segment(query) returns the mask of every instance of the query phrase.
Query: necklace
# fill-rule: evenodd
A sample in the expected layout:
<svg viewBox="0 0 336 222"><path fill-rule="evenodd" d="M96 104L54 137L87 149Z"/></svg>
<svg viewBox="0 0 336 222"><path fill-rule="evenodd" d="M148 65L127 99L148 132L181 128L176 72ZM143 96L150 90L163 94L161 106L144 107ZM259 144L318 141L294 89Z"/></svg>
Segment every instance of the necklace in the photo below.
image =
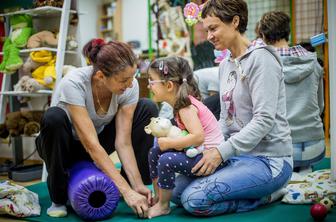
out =
<svg viewBox="0 0 336 222"><path fill-rule="evenodd" d="M100 99L99 98L97 86L95 86L96 92L96 97L99 108L97 111L98 114L98 110L100 110L104 113L101 114L106 114L109 112L105 110L102 106L100 102Z"/></svg>

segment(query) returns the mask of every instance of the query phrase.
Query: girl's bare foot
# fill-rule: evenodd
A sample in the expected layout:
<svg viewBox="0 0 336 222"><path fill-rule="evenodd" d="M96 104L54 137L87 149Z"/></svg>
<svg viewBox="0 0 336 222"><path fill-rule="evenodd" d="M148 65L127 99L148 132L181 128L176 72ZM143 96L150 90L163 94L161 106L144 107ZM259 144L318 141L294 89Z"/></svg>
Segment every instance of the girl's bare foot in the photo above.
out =
<svg viewBox="0 0 336 222"><path fill-rule="evenodd" d="M153 206L159 202L159 197L158 196L154 196L152 199L151 204L151 206Z"/></svg>
<svg viewBox="0 0 336 222"><path fill-rule="evenodd" d="M149 209L148 216L149 219L159 216L164 215L166 215L170 213L169 201L168 204L163 204L160 202L159 202L157 203Z"/></svg>

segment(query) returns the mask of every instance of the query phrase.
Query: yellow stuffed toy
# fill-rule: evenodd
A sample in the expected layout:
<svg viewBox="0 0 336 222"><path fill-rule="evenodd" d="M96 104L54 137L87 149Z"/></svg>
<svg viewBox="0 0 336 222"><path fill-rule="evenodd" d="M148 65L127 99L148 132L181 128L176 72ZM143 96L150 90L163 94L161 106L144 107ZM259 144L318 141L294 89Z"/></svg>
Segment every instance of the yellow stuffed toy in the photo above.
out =
<svg viewBox="0 0 336 222"><path fill-rule="evenodd" d="M56 58L57 57L53 56L47 59L50 61L47 61L48 63L39 67L32 72L32 77L40 84L46 87L46 88L53 89L55 84L56 76L55 64ZM32 60L36 61L35 59Z"/></svg>

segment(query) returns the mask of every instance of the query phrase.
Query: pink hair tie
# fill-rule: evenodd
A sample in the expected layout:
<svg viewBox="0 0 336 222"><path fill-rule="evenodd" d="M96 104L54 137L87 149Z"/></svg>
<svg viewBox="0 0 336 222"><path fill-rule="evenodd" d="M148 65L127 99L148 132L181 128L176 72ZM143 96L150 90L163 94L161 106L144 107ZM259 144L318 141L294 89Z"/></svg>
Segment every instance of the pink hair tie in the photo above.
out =
<svg viewBox="0 0 336 222"><path fill-rule="evenodd" d="M105 41L103 39L99 38L95 39L92 41L92 47L100 46L100 47L104 45L105 45Z"/></svg>

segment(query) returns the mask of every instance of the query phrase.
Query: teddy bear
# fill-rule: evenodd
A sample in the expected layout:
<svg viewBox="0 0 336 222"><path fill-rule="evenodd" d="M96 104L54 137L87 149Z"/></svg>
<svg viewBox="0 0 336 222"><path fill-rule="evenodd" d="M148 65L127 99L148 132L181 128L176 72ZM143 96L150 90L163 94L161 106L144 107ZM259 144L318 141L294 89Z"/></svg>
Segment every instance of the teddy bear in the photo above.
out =
<svg viewBox="0 0 336 222"><path fill-rule="evenodd" d="M154 136L155 137L160 137L179 138L188 135L188 133L186 130L182 130L179 128L173 125L172 124L170 120L165 118L159 117L152 117L149 124L144 128L145 132ZM186 154L189 158L192 158L196 156L201 153L201 151L193 147L187 147L189 148L185 148Z"/></svg>
<svg viewBox="0 0 336 222"><path fill-rule="evenodd" d="M9 37L5 39L5 42L3 48L3 60L0 66L0 72L7 74L13 74L22 66L23 62L19 55L20 53L19 48L23 48L26 46L28 39L32 33L32 17L27 14L18 14L10 16L10 23L12 31Z"/></svg>
<svg viewBox="0 0 336 222"><path fill-rule="evenodd" d="M18 111L14 112L11 112L6 115L5 123L0 124L0 137L2 138L6 138L9 136L8 135L13 137L16 136L22 135L31 136L39 132L40 128L40 124L44 111Z"/></svg>
<svg viewBox="0 0 336 222"><path fill-rule="evenodd" d="M19 91L23 91L31 93L36 92L39 90L45 89L45 87L44 87L40 84L34 79L28 76L23 76L23 77L19 79L19 80L14 86L14 91L19 92Z"/></svg>
<svg viewBox="0 0 336 222"><path fill-rule="evenodd" d="M58 41L58 40L55 34L49 31L43 30L45 31L41 31L29 37L27 44L27 48L36 48L45 46L56 47L57 47Z"/></svg>

